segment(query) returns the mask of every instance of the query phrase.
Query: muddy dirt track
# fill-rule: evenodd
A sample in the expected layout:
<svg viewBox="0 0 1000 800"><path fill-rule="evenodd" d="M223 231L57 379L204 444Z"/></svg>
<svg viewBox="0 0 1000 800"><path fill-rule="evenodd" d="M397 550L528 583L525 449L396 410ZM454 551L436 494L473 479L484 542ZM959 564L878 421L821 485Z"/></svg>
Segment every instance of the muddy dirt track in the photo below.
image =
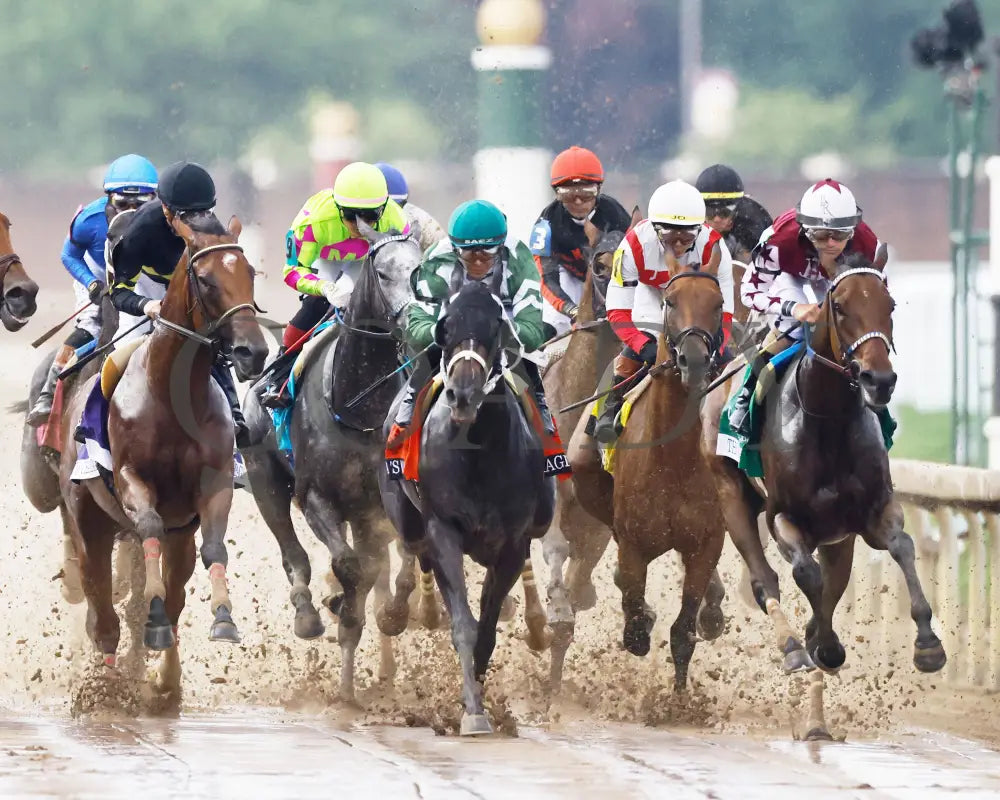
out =
<svg viewBox="0 0 1000 800"><path fill-rule="evenodd" d="M827 718L833 733L847 742L816 744L795 741L803 726L806 680L782 675L773 654L768 620L738 597L735 552L728 543L724 558L728 630L718 641L698 644L691 670L694 689L684 704L671 698L672 669L665 637L677 607L679 565L669 556L651 568L648 599L659 614L650 656L640 660L620 650L620 606L607 555L597 571L598 607L582 615L567 662L565 696L550 708L544 686L549 657L528 652L521 613L502 627L486 694L498 734L488 740L464 741L454 735L460 714L458 666L446 631L408 630L395 645L398 672L393 684L379 680L380 652L370 624L359 648L359 710L336 700L340 657L330 616L325 638L303 643L290 632L293 615L278 551L248 494L239 492L230 522L230 575L234 615L244 637L240 646L209 643L208 575L198 565L179 630L184 690L181 698L152 698L143 680L108 680L83 632L85 608L66 606L59 592L61 530L57 514L41 516L23 498L17 464L21 417L6 414L0 427L0 511L7 525L0 549L0 797L293 797L374 790L388 797L768 797L1000 797L999 702L994 694L946 689L938 677L917 675L907 649L882 660L868 656L864 628L841 632L849 656L846 668L827 682ZM51 292L25 332L0 336L0 406L22 398L36 356L27 344L68 306ZM313 595L325 595L326 553L297 516L300 533L313 561ZM538 547L533 560L540 582L547 577ZM781 584L791 596L794 587L785 569ZM804 607L798 603L797 625L805 625Z"/></svg>

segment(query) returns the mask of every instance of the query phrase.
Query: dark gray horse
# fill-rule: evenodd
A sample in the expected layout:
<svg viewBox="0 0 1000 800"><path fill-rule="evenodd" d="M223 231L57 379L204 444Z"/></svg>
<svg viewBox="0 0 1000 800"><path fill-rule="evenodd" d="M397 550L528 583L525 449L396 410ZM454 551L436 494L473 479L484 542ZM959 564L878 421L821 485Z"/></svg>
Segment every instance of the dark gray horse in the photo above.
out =
<svg viewBox="0 0 1000 800"><path fill-rule="evenodd" d="M388 544L394 538L381 504L376 477L383 464L382 421L402 381L388 381L353 408L347 404L377 380L398 368L396 328L401 314L411 298L410 275L420 262L419 231L406 235L377 233L360 222L361 231L372 244L343 320L335 335L318 344L297 391L291 427L294 469L278 450L273 432L266 434L261 445L244 451L250 483L259 509L281 548L283 565L292 587L290 598L295 610L295 634L309 640L325 632L309 588L312 567L297 537L289 511L294 496L314 534L330 549L333 571L344 593L330 601L330 609L340 617L338 638L343 656L340 691L343 700L354 700L354 658L364 625L365 600L377 579L388 590ZM252 431L259 433L271 424L253 389L245 399L245 414ZM347 542L346 525L351 525L353 547Z"/></svg>
<svg viewBox="0 0 1000 800"><path fill-rule="evenodd" d="M545 461L539 436L527 420L518 400L500 372L501 348L507 326L502 307L486 286L473 282L460 289L439 322L435 337L442 349L444 387L422 427L419 486L381 474L380 481L386 510L410 551L419 553L422 570L432 569L451 617L453 642L459 656L463 677L464 712L460 729L463 736L492 732L483 707L482 684L496 641L496 628L503 601L521 573L532 539L543 537L553 518L555 499L554 478L544 478ZM480 601L480 620L475 621L468 604L463 554L487 568ZM391 615L399 617L406 612L406 589L399 585Z"/></svg>

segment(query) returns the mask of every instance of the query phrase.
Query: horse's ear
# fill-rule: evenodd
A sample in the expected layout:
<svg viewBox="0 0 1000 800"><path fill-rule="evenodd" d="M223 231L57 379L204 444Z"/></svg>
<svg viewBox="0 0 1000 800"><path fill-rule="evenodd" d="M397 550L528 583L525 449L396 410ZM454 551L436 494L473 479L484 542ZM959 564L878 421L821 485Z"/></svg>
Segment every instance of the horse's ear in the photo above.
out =
<svg viewBox="0 0 1000 800"><path fill-rule="evenodd" d="M643 218L639 206L635 205L631 213L631 219L630 224L628 230L632 230Z"/></svg>
<svg viewBox="0 0 1000 800"><path fill-rule="evenodd" d="M173 214L170 224L176 234L182 238L187 244L192 244L195 236L193 229L185 222L184 222L179 214Z"/></svg>
<svg viewBox="0 0 1000 800"><path fill-rule="evenodd" d="M590 247L595 249L600 241L603 231L593 223L590 219L586 219L583 224L583 229Z"/></svg>
<svg viewBox="0 0 1000 800"><path fill-rule="evenodd" d="M873 267L883 272L888 260L888 249L886 243L880 243L876 251L873 263Z"/></svg>
<svg viewBox="0 0 1000 800"><path fill-rule="evenodd" d="M380 240L381 238L385 238L386 234L383 234L377 231L361 218L357 217L356 223L358 230L366 240L373 244Z"/></svg>
<svg viewBox="0 0 1000 800"><path fill-rule="evenodd" d="M237 216L233 215L230 220L227 227L231 235L238 240L243 228L241 222Z"/></svg>

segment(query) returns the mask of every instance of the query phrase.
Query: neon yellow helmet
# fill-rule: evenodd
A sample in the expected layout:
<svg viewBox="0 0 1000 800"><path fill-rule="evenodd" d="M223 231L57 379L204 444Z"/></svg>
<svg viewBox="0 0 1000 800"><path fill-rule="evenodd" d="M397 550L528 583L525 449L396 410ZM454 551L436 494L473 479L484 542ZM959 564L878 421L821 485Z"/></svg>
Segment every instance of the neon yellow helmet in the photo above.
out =
<svg viewBox="0 0 1000 800"><path fill-rule="evenodd" d="M359 209L381 209L388 201L388 190L385 177L375 165L364 162L354 162L345 166L337 176L333 189L335 202L340 208Z"/></svg>

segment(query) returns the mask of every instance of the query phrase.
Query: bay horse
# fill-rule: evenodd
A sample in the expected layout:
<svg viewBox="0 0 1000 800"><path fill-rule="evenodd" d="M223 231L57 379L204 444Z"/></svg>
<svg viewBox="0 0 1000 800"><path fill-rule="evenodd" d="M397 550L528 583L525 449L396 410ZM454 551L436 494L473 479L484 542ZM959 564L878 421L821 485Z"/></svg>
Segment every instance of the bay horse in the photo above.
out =
<svg viewBox="0 0 1000 800"><path fill-rule="evenodd" d="M555 502L554 478L544 476L545 461L541 441L501 371L508 324L502 306L486 285L470 281L453 297L437 326L435 338L441 345L443 390L430 409L420 432L419 485L382 476L380 483L386 511L410 550L418 552L422 571L432 570L451 618L452 640L462 666L464 711L459 731L463 735L479 735L493 732L482 703L483 684L496 641L496 630L503 602L524 568L531 540L544 536L552 520ZM464 568L464 554L486 568L478 623L469 608ZM395 599L396 615L406 615L407 598L401 591ZM412 592L412 579L405 589Z"/></svg>
<svg viewBox="0 0 1000 800"><path fill-rule="evenodd" d="M724 519L718 505L710 463L715 451L714 439L710 442L701 421L701 395L714 371L721 340L723 298L717 277L709 271L670 269L673 276L663 292L664 318L658 344L657 362L667 368L656 371L645 391L634 402L629 420L617 444L613 478L602 470L591 441L579 424L571 442L570 457L577 483L577 495L587 510L610 524L619 550L615 582L621 592L624 620L622 640L624 648L634 655L645 656L650 648L650 635L656 616L645 599L648 564L671 549L679 552L685 569L680 611L670 630L670 643L675 669L674 692L686 691L689 664L694 651L696 627L703 639L715 639L723 632L724 620L720 605L725 593L716 571L725 536Z"/></svg>
<svg viewBox="0 0 1000 800"><path fill-rule="evenodd" d="M597 599L591 575L611 539L611 529L583 507L577 497L575 480L557 481L557 502L554 522L542 540L543 554L549 570L548 594L549 602L548 624L552 631L549 688L554 695L559 690L566 653L573 637L576 613L595 607ZM602 232L588 220L584 225L590 246L584 250L588 266L574 331L563 354L544 371L543 378L548 399L560 431L573 432L584 412L583 407L564 412L558 410L589 395L612 360L621 350L620 342L606 321L605 295L610 279L613 254L625 235L620 231ZM633 214L633 226L641 217L637 208Z"/></svg>
<svg viewBox="0 0 1000 800"><path fill-rule="evenodd" d="M7 216L0 212L0 322L9 332L20 330L37 309L36 299L39 287L33 280L29 278L19 257L14 251L10 235L11 222Z"/></svg>
<svg viewBox="0 0 1000 800"><path fill-rule="evenodd" d="M765 404L761 451L767 500L762 501L730 458L718 458L720 490L731 536L749 570L754 598L772 620L785 670L837 670L846 660L845 650L833 628L833 615L849 581L856 537L860 535L872 549L887 550L903 571L911 602L911 614L917 629L913 662L920 672L935 672L943 668L947 656L931 625L932 613L916 573L914 544L903 528L903 511L894 497L888 455L875 411L887 407L897 379L891 363L893 302L883 270L887 256L883 247L873 264L859 254L850 255L833 276L822 304L820 321L806 334L807 346L793 360ZM791 563L793 578L811 605L812 615L805 629L805 645L792 630L781 607L777 575L766 560L755 520L763 504L767 525L782 557ZM810 713L811 738L830 738L815 696Z"/></svg>
<svg viewBox="0 0 1000 800"><path fill-rule="evenodd" d="M114 666L121 627L112 603L111 552L117 530L133 530L141 541L145 564L145 604L148 612L143 641L149 649L165 651L166 681L180 681L180 665L177 647L177 624L185 603L185 584L193 572L196 554L194 532L202 528L201 556L211 578L212 640L239 641L227 588L225 536L233 494L233 425L228 403L209 375L219 348L230 357L241 380L260 374L268 349L255 315L253 270L237 241L242 228L235 216L226 229L212 213L208 213L174 218L171 225L187 246L169 282L157 326L130 359L109 402L107 430L113 468L113 485L110 489L100 477L75 482L69 479L77 456L75 447L64 448L59 476L89 604L88 631L109 666ZM70 405L70 419L78 419L88 392L80 390Z"/></svg>
<svg viewBox="0 0 1000 800"><path fill-rule="evenodd" d="M328 600L329 609L339 617L338 635L342 656L340 695L344 701L355 701L355 653L364 629L366 598L374 586L379 605L389 590L389 545L395 537L380 500L377 474L383 470L384 448L382 424L402 379L388 380L354 407L349 404L379 378L398 370L399 319L413 295L409 276L420 265L419 226L411 226L409 234L377 232L359 220L359 230L371 244L343 319L337 323L337 334L317 342L306 371L297 387L291 425L294 465L279 451L270 420L254 390L247 393L244 412L252 431L261 445L243 451L254 498L281 551L283 566L291 586L290 600L295 610L294 633L308 640L322 635L325 629L311 596L311 564L295 532L290 513L294 498L313 532L330 549L333 572L343 593ZM389 638L383 635L381 677L390 678L395 670ZM348 543L346 525L350 524L353 546Z"/></svg>

